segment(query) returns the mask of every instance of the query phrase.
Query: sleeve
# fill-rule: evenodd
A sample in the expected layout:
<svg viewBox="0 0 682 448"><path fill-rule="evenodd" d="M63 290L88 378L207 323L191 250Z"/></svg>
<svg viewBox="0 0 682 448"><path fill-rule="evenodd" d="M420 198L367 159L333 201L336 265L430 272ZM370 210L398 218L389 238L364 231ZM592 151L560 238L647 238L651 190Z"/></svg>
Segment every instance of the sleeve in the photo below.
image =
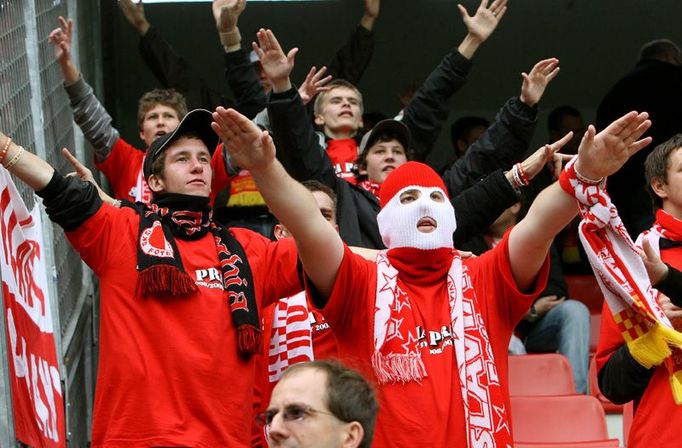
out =
<svg viewBox="0 0 682 448"><path fill-rule="evenodd" d="M267 98L263 86L253 65L250 60L248 52L243 48L233 52L224 53L225 65L225 74L228 84L236 99L236 104L235 108L246 117L252 119L267 106Z"/></svg>
<svg viewBox="0 0 682 448"><path fill-rule="evenodd" d="M274 141L277 148L277 157L291 176L298 181L316 180L333 189L336 187L336 173L309 118L298 93L294 87L291 90L277 94L271 93L268 105L268 112L272 128Z"/></svg>
<svg viewBox="0 0 682 448"><path fill-rule="evenodd" d="M212 110L219 105L229 106L229 101L223 98L221 94L209 88L204 81L189 66L186 60L176 53L172 46L166 41L154 27L150 27L146 34L140 38L139 47L140 53L148 68L165 88L174 88L185 95L189 109L201 107Z"/></svg>
<svg viewBox="0 0 682 448"><path fill-rule="evenodd" d="M293 238L287 238L274 242L248 229L236 228L228 229L238 240L246 252L257 292L260 298L260 306L264 308L282 298L291 296L301 291L303 287L298 270L298 254Z"/></svg>
<svg viewBox="0 0 682 448"><path fill-rule="evenodd" d="M675 306L682 307L682 272L679 270L666 263L669 269L668 274L665 278L655 285L654 285L656 289L668 297Z"/></svg>
<svg viewBox="0 0 682 448"><path fill-rule="evenodd" d="M472 145L466 152L464 156L459 159L444 173L443 177L451 197L457 194L490 172L499 169L509 169L512 164L520 160L528 150L537 121L537 109L527 106L517 97L510 98L498 113L493 124Z"/></svg>
<svg viewBox="0 0 682 448"><path fill-rule="evenodd" d="M114 143L107 158L100 162L96 163L97 168L106 176L110 183L116 197L121 199L125 199L131 197L130 190L135 184L142 167L143 160L145 153L144 151L134 147L121 138L118 138Z"/></svg>
<svg viewBox="0 0 682 448"><path fill-rule="evenodd" d="M449 111L448 102L452 95L463 86L472 63L463 56L454 48L442 60L439 65L435 68L417 91L405 110L402 120L411 131L414 160L424 161L432 149L446 119Z"/></svg>
<svg viewBox="0 0 682 448"><path fill-rule="evenodd" d="M315 304L329 322L338 338L344 333L353 332L358 330L355 324L359 322L370 322L369 309L366 302L376 289L373 283L376 276L372 274L376 269L375 264L353 253L348 246L345 246L344 255L330 296L326 301L313 291L308 288Z"/></svg>
<svg viewBox="0 0 682 448"><path fill-rule="evenodd" d="M520 200L516 191L508 181L502 171L498 170L455 196L451 199L455 212L457 227L453 238L455 247L459 247L463 243L477 235L481 234L482 230L487 228L508 208Z"/></svg>
<svg viewBox="0 0 682 448"><path fill-rule="evenodd" d="M488 309L492 313L498 316L499 321L505 322L509 327L510 331L522 318L529 308L533 301L546 286L549 269L549 256L536 275L535 283L524 292L519 289L513 277L508 249L510 228L497 246L478 257L473 259L467 263L474 271L479 280L476 284L478 298ZM478 285L482 285L480 291Z"/></svg>
<svg viewBox="0 0 682 448"><path fill-rule="evenodd" d="M597 371L598 386L604 396L614 403L621 404L641 397L648 385L656 369L647 369L639 364L631 355L614 320L608 305L604 301L602 313L600 337L595 358Z"/></svg>
<svg viewBox="0 0 682 448"><path fill-rule="evenodd" d="M102 202L95 187L92 183L83 181L75 176L66 177L54 171L52 178L44 188L36 193L43 201L46 208L46 212L51 220L62 227L67 232L77 229L86 221L97 213L102 206Z"/></svg>
<svg viewBox="0 0 682 448"><path fill-rule="evenodd" d="M358 24L350 35L345 44L337 50L333 59L328 65L328 74L333 76L336 79L344 79L355 85L357 85L368 66L374 53L374 34L369 30Z"/></svg>
<svg viewBox="0 0 682 448"><path fill-rule="evenodd" d="M115 143L119 138L119 131L112 126L112 120L110 116L94 94L93 90L85 81L82 76L73 84L64 86L68 96L75 121L94 150L96 162L102 162L108 157Z"/></svg>

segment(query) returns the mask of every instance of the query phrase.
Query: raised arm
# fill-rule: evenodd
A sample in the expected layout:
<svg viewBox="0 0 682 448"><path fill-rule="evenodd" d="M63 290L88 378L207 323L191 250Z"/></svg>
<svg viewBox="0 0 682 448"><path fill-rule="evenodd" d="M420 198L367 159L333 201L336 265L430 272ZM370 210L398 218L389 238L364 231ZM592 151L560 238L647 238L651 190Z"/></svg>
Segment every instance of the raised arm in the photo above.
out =
<svg viewBox="0 0 682 448"><path fill-rule="evenodd" d="M55 57L64 77L64 85L66 92L69 97L74 119L88 141L94 148L96 162L102 162L107 158L119 136L119 132L111 125L112 119L103 106L95 96L93 90L84 80L73 62L71 54L71 48L73 29L73 20L59 16L60 27L53 30L49 35L48 39L54 46Z"/></svg>
<svg viewBox="0 0 682 448"><path fill-rule="evenodd" d="M451 196L459 193L490 172L499 169L507 169L527 153L537 122L537 105L549 83L559 72L558 59L550 58L538 62L528 74L522 73L523 78L520 95L510 99L504 104L491 125L471 146L462 157L457 160L448 168L443 177Z"/></svg>
<svg viewBox="0 0 682 448"><path fill-rule="evenodd" d="M403 113L403 121L410 128L416 160L424 161L431 151L436 140L448 115L449 109L448 102L452 95L462 87L471 65L470 61L478 49L490 36L496 28L500 20L505 14L507 0L496 0L488 7L488 0L482 0L474 16L469 16L464 6L458 5L460 11L468 33L457 48L448 53L440 63L431 73L416 93L414 97Z"/></svg>
<svg viewBox="0 0 682 448"><path fill-rule="evenodd" d="M525 218L512 229L509 240L509 256L513 275L519 287L524 290L530 285L545 260L551 243L557 233L575 217L577 210L575 199L567 193L556 182L540 193L534 202ZM601 179L616 172L630 156L651 142L651 138L639 139L651 124L646 113L632 112L615 121L600 133L596 134L594 126L589 127L581 142L574 170L587 179ZM562 146L572 137L570 133L554 144Z"/></svg>
<svg viewBox="0 0 682 448"><path fill-rule="evenodd" d="M336 231L319 212L318 206L310 191L290 177L276 158L273 140L267 132L262 131L245 117L232 109L218 108L214 114L213 128L221 138L228 149L232 158L242 167L250 171L258 188L273 213L295 238L300 258L307 274L319 292L325 296L330 294L343 257L344 248L342 240Z"/></svg>

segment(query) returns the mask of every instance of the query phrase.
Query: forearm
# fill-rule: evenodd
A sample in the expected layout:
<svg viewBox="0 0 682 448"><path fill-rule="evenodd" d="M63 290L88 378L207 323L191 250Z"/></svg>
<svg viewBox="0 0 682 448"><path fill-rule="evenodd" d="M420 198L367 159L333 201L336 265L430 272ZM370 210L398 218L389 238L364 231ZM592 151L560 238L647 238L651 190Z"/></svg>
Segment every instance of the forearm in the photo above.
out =
<svg viewBox="0 0 682 448"><path fill-rule="evenodd" d="M520 289L526 289L532 282L547 256L551 244L555 236L576 216L578 211L575 199L564 191L557 181L540 193L531 206L525 218L512 229L509 240L509 256L513 275Z"/></svg>
<svg viewBox="0 0 682 448"><path fill-rule="evenodd" d="M623 404L641 397L646 389L656 368L647 369L639 364L630 354L627 345L623 345L614 352L598 373L598 382L599 388L605 397L616 404Z"/></svg>
<svg viewBox="0 0 682 448"><path fill-rule="evenodd" d="M279 161L275 160L265 169L251 170L252 175L259 190L273 213L295 238L301 260L306 272L320 292L325 296L329 295L343 256L343 244L337 232L323 217L311 192L288 175Z"/></svg>
<svg viewBox="0 0 682 448"><path fill-rule="evenodd" d="M365 26L361 20L361 25L356 27L351 33L344 45L339 48L328 65L327 74L337 78L345 79L353 84L357 84L366 70L370 62L374 52L374 36L371 31L371 27Z"/></svg>
<svg viewBox="0 0 682 448"><path fill-rule="evenodd" d="M80 77L76 82L69 85L65 85L66 92L69 97L75 123L79 126L85 137L94 148L96 160L100 163L107 158L116 141L120 137L118 131L111 125L112 119L99 101L95 96L91 87Z"/></svg>
<svg viewBox="0 0 682 448"><path fill-rule="evenodd" d="M12 141L9 145L8 149L1 162L3 166L25 183L35 191L42 190L48 184L52 177L55 170L49 163L23 148ZM9 137L0 132L0 149L4 149L7 143Z"/></svg>
<svg viewBox="0 0 682 448"><path fill-rule="evenodd" d="M80 77L80 72L73 62L71 58L64 62L59 64L61 69L65 85L70 85L78 81Z"/></svg>
<svg viewBox="0 0 682 448"><path fill-rule="evenodd" d="M470 60L474 55L480 46L484 42L477 37L470 35L472 34L467 34L463 40L459 45L457 49L464 57Z"/></svg>
<svg viewBox="0 0 682 448"><path fill-rule="evenodd" d="M445 56L424 82L405 109L403 121L411 131L416 160L425 160L432 149L435 142L449 113L448 101L464 84L472 64L454 48Z"/></svg>
<svg viewBox="0 0 682 448"><path fill-rule="evenodd" d="M234 94L236 99L236 109L241 113L248 118L253 118L267 106L267 98L262 84L246 50L240 47L235 51L226 52L224 56L225 64L225 74L228 85Z"/></svg>

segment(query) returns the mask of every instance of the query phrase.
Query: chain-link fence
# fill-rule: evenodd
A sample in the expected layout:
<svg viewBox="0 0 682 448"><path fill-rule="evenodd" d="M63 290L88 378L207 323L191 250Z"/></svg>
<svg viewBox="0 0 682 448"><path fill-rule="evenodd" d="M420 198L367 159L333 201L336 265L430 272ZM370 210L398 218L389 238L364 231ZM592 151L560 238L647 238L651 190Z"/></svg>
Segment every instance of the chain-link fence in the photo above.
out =
<svg viewBox="0 0 682 448"><path fill-rule="evenodd" d="M86 0L0 0L0 129L26 148L36 153L62 172L70 171L66 161L61 155L61 147L69 147L83 161L92 160L92 154L74 125L68 99L63 89L61 72L54 58L52 45L48 41L49 32L59 25L58 16L71 17L76 23L72 56L84 75L97 90L101 93L101 66L99 2ZM93 297L94 286L91 274L68 244L61 229L44 217L45 254L49 272L47 274L54 318L55 338L66 407L67 441L71 447L84 447L88 444L95 371L96 322ZM0 325L0 446L15 446L12 409L9 385L8 349L3 315ZM28 208L32 208L35 202L33 192L20 181L15 181L20 193Z"/></svg>

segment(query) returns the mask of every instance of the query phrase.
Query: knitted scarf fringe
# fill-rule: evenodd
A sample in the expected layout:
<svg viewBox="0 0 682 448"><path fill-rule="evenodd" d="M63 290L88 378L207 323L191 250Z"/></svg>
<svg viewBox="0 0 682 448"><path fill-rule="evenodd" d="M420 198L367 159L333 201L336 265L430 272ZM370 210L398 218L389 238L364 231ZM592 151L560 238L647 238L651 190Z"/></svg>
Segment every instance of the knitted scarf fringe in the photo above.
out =
<svg viewBox="0 0 682 448"><path fill-rule="evenodd" d="M174 296L182 295L194 292L198 289L195 283L189 275L170 265L154 265L140 272L137 285L138 293L143 297L149 294L156 294L162 297L162 293Z"/></svg>
<svg viewBox="0 0 682 448"><path fill-rule="evenodd" d="M372 357L372 364L379 383L382 384L398 382L405 383L412 381L419 382L428 375L421 356L419 352L413 352L406 354L393 354L385 355L378 351L375 351Z"/></svg>
<svg viewBox="0 0 682 448"><path fill-rule="evenodd" d="M261 330L249 324L243 324L237 328L238 348L238 353L242 358L247 359L251 356L260 352L261 342Z"/></svg>

